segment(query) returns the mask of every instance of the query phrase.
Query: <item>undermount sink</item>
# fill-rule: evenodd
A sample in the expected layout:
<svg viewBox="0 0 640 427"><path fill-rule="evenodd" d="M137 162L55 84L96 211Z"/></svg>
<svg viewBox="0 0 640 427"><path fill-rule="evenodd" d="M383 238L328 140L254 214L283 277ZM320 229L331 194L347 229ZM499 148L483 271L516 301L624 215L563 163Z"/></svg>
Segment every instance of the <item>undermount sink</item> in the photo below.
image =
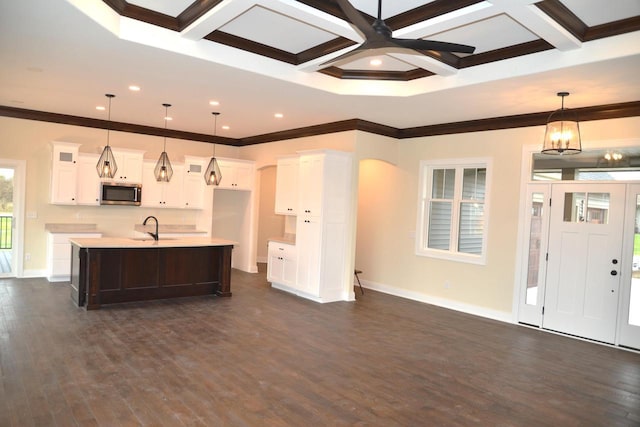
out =
<svg viewBox="0 0 640 427"><path fill-rule="evenodd" d="M135 238L130 238L130 240L137 241L156 241L151 237L133 237ZM178 238L174 238L161 237L157 240L161 241L170 240L175 240Z"/></svg>

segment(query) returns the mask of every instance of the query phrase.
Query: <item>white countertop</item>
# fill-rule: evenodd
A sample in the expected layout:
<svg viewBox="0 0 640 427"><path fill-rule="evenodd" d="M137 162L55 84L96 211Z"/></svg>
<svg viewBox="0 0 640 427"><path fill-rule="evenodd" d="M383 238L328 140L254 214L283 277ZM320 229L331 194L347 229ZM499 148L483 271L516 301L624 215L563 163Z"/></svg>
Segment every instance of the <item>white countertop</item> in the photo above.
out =
<svg viewBox="0 0 640 427"><path fill-rule="evenodd" d="M158 231L160 235L165 234L205 234L208 232L201 230L197 230L195 225L171 224L159 224ZM134 230L138 232L155 232L155 223L152 221L146 225L140 224L134 224Z"/></svg>
<svg viewBox="0 0 640 427"><path fill-rule="evenodd" d="M159 242L154 240L149 237L144 239L120 237L105 237L101 238L73 238L69 239L71 243L83 248L137 248L160 247L191 247L222 246L235 245L238 243L228 240L219 238L203 237L160 238Z"/></svg>
<svg viewBox="0 0 640 427"><path fill-rule="evenodd" d="M45 223L45 230L50 233L96 233L98 232L96 224L89 224L67 223Z"/></svg>

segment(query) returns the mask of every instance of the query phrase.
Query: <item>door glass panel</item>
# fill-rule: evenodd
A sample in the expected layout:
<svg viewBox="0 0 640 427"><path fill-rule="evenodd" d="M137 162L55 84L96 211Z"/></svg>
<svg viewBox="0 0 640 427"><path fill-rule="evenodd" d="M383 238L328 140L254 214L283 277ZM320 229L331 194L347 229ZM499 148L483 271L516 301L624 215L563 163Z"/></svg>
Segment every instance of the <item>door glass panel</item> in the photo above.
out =
<svg viewBox="0 0 640 427"><path fill-rule="evenodd" d="M586 215L586 222L594 224L607 224L608 222L610 198L608 193L588 193L588 199Z"/></svg>
<svg viewBox="0 0 640 427"><path fill-rule="evenodd" d="M632 267L632 279L630 296L629 315L628 321L630 325L640 326L640 194L636 199L635 223L634 232L633 258Z"/></svg>
<svg viewBox="0 0 640 427"><path fill-rule="evenodd" d="M578 223L583 222L593 224L608 224L610 197L609 193L592 193L574 192L572 193L565 193L564 202L564 222L574 222Z"/></svg>
<svg viewBox="0 0 640 427"><path fill-rule="evenodd" d="M531 203L531 220L529 242L527 280L526 296L525 303L529 305L536 305L538 293L538 278L540 262L540 258L542 234L542 225L543 205L544 197L543 193L533 193Z"/></svg>

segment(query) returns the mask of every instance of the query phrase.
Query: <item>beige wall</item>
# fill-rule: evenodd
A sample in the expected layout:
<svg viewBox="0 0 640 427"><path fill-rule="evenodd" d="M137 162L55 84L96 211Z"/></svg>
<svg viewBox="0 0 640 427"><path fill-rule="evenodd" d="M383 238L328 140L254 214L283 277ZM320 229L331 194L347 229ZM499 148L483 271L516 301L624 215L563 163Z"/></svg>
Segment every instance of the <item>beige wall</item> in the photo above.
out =
<svg viewBox="0 0 640 427"><path fill-rule="evenodd" d="M504 319L511 313L517 250L518 218L521 184L521 162L523 146L538 145L543 137L544 127L526 128L420 138L397 141L397 165L377 160L360 160L356 256L356 266L364 271L363 278L379 289L422 300L465 309ZM463 157L488 157L492 159L493 171L489 211L487 265L475 265L417 256L414 251L417 209L419 161L425 159L451 159ZM640 141L640 117L581 123L584 147L601 147L609 144L622 145Z"/></svg>

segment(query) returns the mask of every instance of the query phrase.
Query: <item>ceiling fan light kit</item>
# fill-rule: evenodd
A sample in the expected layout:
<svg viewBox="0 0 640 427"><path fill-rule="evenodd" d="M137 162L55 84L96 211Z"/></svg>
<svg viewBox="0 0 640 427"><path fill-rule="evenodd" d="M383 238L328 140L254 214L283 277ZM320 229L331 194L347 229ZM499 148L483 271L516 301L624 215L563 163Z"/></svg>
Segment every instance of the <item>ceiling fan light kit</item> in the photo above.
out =
<svg viewBox="0 0 640 427"><path fill-rule="evenodd" d="M564 108L564 98L569 96L569 92L558 92L556 95L562 98L561 108L551 113L547 121L542 151L543 154L558 155L564 155L577 154L582 151L578 117L576 112Z"/></svg>

